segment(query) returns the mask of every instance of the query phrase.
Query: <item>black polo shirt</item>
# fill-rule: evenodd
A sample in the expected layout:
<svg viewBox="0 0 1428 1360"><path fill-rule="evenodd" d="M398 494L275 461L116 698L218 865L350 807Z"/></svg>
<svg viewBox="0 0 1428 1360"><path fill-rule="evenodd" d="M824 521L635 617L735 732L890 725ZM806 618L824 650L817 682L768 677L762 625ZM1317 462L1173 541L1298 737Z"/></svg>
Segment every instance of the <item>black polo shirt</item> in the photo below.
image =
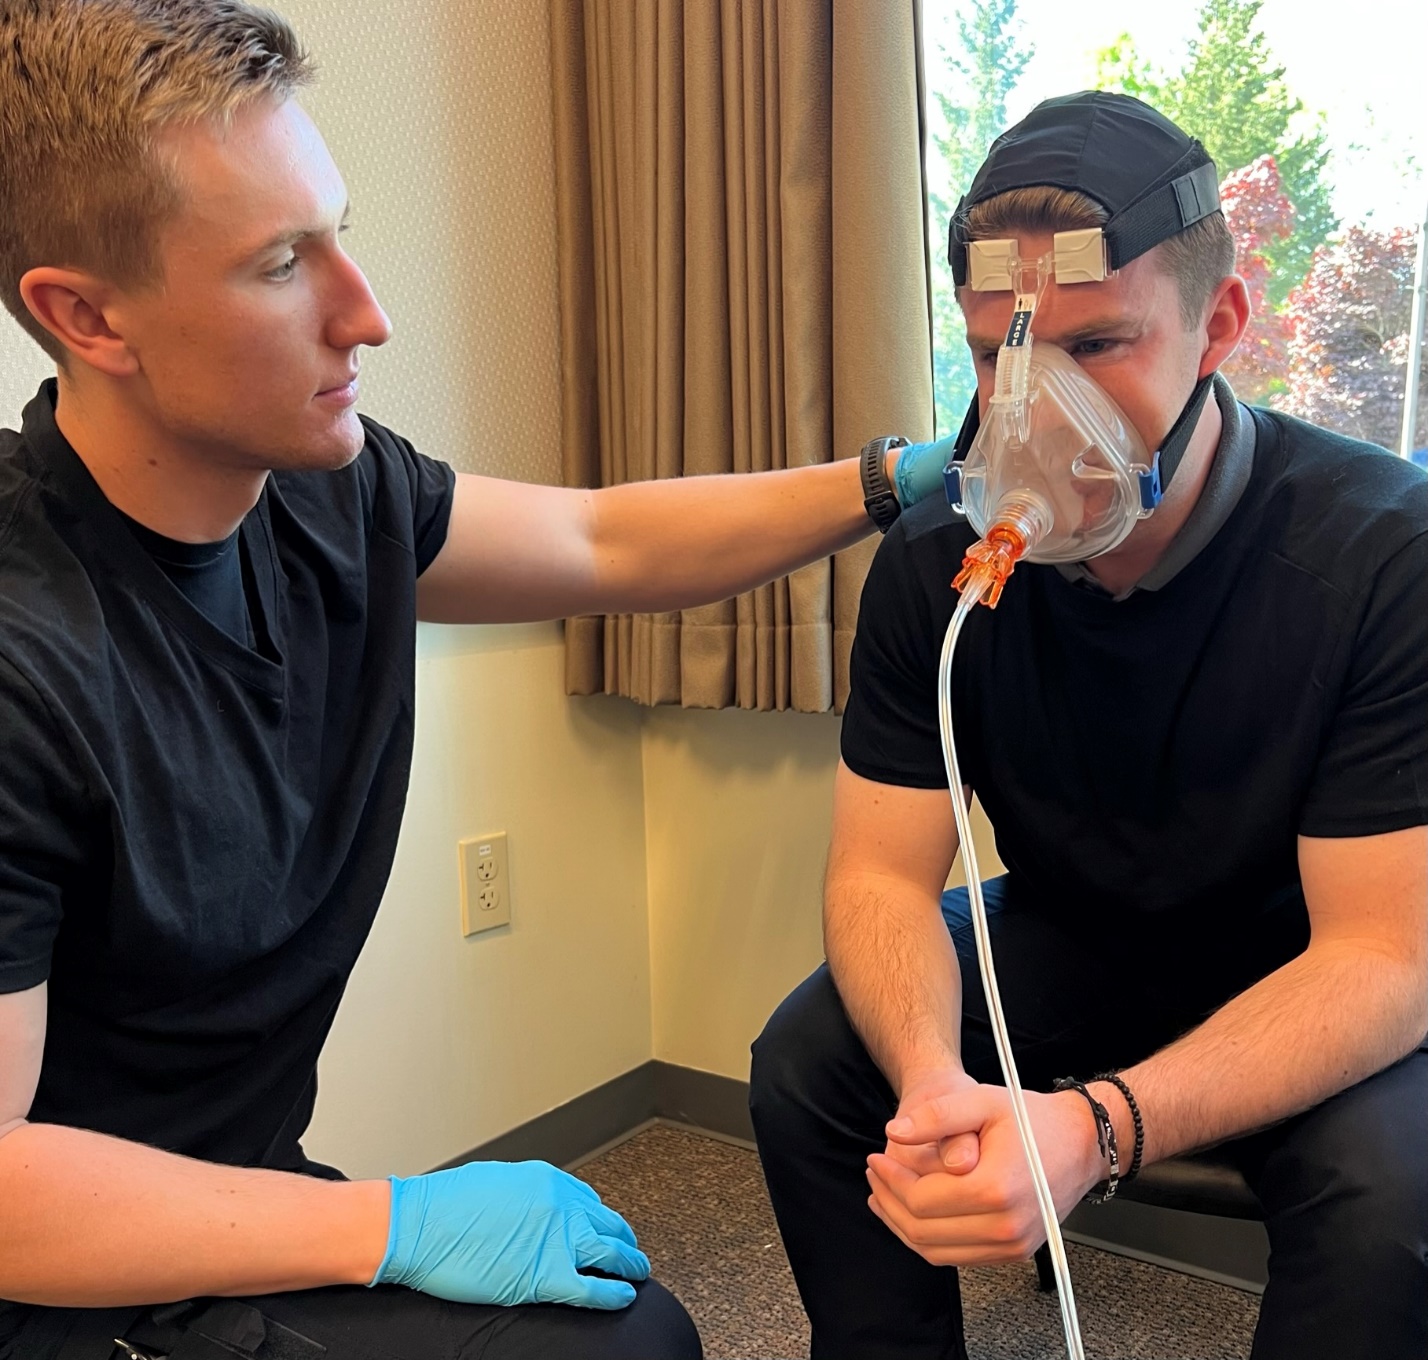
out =
<svg viewBox="0 0 1428 1360"><path fill-rule="evenodd" d="M455 475L370 420L362 453L341 472L274 473L239 531L236 549L249 590L247 627L213 621L166 573L97 486L55 425L55 384L47 383L25 411L22 433L0 431L0 992L49 984L48 1032L32 1120L91 1129L216 1162L293 1169L306 1165L298 1142L313 1109L317 1058L387 882L402 815L412 754L416 580L445 542Z"/></svg>
<svg viewBox="0 0 1428 1360"><path fill-rule="evenodd" d="M1026 900L1079 925L1091 940L1142 940L1145 966L1194 968L1234 947L1235 932L1299 893L1296 838L1365 836L1428 823L1428 477L1384 451L1273 413L1255 410L1253 468L1238 501L1208 542L1168 580L1118 599L1076 583L1052 566L1019 564L995 610L980 607L968 617L953 665L952 698L959 763L995 827L998 851ZM928 501L901 517L876 554L862 599L841 745L847 766L872 781L921 788L945 786L936 702L937 659L956 598L949 585L976 533L943 504Z"/></svg>

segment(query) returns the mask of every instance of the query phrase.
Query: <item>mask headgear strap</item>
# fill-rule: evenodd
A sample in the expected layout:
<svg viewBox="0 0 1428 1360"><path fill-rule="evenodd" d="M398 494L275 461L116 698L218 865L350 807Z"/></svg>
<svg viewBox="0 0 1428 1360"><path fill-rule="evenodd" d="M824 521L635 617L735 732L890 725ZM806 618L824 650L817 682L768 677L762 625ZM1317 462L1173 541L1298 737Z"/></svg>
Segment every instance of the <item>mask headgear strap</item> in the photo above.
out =
<svg viewBox="0 0 1428 1360"><path fill-rule="evenodd" d="M955 441L953 450L943 470L943 481L948 503L960 512L962 503L961 470L962 464L975 439L980 427L980 412L978 395L974 392Z"/></svg>
<svg viewBox="0 0 1428 1360"><path fill-rule="evenodd" d="M1152 475L1156 480L1153 503L1157 503L1168 487L1198 424L1199 418L1213 385L1214 372L1199 380L1182 411L1163 441L1153 461Z"/></svg>

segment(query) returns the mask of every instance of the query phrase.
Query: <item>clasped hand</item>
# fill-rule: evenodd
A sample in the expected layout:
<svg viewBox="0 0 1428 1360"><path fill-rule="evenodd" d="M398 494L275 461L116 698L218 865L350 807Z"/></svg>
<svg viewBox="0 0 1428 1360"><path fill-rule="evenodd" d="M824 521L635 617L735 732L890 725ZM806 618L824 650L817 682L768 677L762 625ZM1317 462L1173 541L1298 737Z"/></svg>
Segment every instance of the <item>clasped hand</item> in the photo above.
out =
<svg viewBox="0 0 1428 1360"><path fill-rule="evenodd" d="M391 1177L392 1199L387 1253L371 1284L400 1284L454 1302L506 1305L545 1302L618 1310L634 1301L636 1291L627 1280L645 1280L651 1268L630 1227L588 1185L544 1162L477 1163L412 1178ZM605 1279L579 1273L590 1267L622 1279Z"/></svg>
<svg viewBox="0 0 1428 1360"><path fill-rule="evenodd" d="M971 1266L1027 1259L1045 1240L1033 1183L1014 1118L1010 1097L1003 1087L979 1084L962 1072L944 1071L908 1084L895 1118L887 1125L887 1150L867 1158L871 1209L903 1243L934 1265ZM1104 1174L1089 1109L1076 1093L1024 1093L1039 1151L1060 1220Z"/></svg>

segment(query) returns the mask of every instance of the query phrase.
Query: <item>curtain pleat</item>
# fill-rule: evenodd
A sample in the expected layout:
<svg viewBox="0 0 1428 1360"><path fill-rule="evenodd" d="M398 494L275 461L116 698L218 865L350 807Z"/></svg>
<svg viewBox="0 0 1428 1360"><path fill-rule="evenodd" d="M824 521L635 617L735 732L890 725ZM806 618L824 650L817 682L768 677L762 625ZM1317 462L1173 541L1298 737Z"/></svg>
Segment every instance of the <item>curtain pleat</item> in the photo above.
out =
<svg viewBox="0 0 1428 1360"><path fill-rule="evenodd" d="M876 433L932 434L932 392L919 91L920 11L915 0L877 5L849 0L551 0L560 250L564 467L567 485L601 487L635 479L807 466L851 455ZM572 619L567 624L567 692L623 694L645 704L821 711L841 707L847 692L847 656L871 543L729 601L669 614Z"/></svg>

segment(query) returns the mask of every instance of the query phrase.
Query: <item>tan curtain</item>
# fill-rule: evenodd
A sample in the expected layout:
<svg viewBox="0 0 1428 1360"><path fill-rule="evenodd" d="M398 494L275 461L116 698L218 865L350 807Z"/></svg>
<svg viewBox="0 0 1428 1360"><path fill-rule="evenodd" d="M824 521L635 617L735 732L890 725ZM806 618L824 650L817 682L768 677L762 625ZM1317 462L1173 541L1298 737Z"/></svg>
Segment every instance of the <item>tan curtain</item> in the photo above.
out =
<svg viewBox="0 0 1428 1360"><path fill-rule="evenodd" d="M855 455L867 439L888 432L931 438L933 410L923 172L921 0L551 0L560 251L564 467L567 485L597 487L638 479L796 467ZM733 600L677 613L578 618L567 622L567 692L622 694L645 704L842 711L859 596L874 542Z"/></svg>

